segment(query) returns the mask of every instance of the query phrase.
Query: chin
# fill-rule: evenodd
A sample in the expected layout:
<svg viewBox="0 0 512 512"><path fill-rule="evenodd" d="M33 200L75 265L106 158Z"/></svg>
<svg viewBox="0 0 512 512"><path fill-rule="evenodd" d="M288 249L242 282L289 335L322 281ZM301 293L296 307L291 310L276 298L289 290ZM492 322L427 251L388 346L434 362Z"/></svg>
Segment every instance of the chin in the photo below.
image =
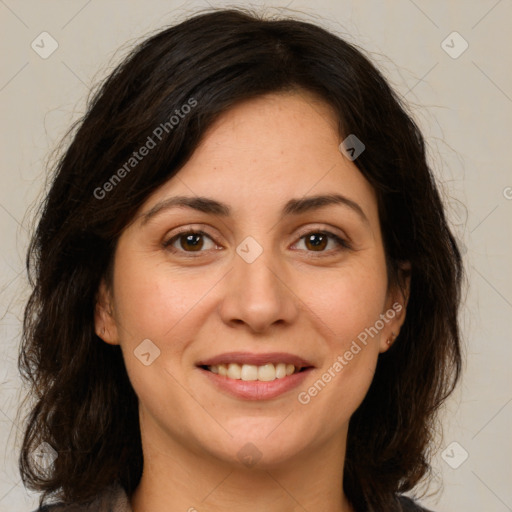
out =
<svg viewBox="0 0 512 512"><path fill-rule="evenodd" d="M278 436L273 434L271 430L277 426L274 421L272 428L259 429L254 435L250 434L251 430L241 433L233 434L233 438L226 439L225 436L222 442L210 447L211 452L218 458L229 464L234 464L242 467L262 469L271 469L288 462L304 450L305 446L305 439L301 436L297 436L297 439L293 439L285 432Z"/></svg>

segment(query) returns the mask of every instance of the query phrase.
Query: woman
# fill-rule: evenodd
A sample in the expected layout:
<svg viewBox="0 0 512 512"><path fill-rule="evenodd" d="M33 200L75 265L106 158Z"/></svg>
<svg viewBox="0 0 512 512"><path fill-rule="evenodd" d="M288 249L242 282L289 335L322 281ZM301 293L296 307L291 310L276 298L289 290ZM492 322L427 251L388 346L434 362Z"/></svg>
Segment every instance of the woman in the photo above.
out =
<svg viewBox="0 0 512 512"><path fill-rule="evenodd" d="M381 74L356 48L318 26L289 19L270 21L240 10L219 10L197 15L144 41L108 78L93 99L55 173L29 253L34 290L26 309L20 369L32 385L35 404L29 416L19 464L25 485L42 492L39 511L98 510L128 512L183 510L281 511L318 510L337 512L427 510L403 495L428 475L437 412L460 378L461 359L457 319L462 271L460 253L448 226L436 185L426 161L423 136ZM60 504L43 504L50 495Z"/></svg>

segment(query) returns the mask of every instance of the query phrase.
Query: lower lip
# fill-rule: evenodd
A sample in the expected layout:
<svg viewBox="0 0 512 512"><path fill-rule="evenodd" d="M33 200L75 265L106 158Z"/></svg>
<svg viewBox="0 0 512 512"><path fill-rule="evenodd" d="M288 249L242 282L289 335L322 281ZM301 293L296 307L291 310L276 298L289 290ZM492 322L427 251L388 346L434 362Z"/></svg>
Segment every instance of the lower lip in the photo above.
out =
<svg viewBox="0 0 512 512"><path fill-rule="evenodd" d="M234 379L211 372L202 368L199 368L204 375L216 386L221 390L237 398L249 400L265 400L274 398L287 392L297 387L306 379L313 368L309 368L303 371L278 379L271 381L246 381Z"/></svg>

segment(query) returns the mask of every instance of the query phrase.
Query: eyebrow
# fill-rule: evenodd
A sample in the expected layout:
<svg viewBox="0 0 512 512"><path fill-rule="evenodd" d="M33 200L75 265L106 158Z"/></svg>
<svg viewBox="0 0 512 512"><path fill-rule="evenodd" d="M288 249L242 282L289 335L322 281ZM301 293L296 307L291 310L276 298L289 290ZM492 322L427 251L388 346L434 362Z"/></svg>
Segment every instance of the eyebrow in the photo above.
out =
<svg viewBox="0 0 512 512"><path fill-rule="evenodd" d="M194 197L188 196L174 196L156 204L148 211L142 215L142 225L146 224L151 218L164 211L173 208L187 208L196 210L204 213L226 217L231 215L231 208L226 204L210 198L199 196ZM369 221L363 210L358 203L347 197L340 194L329 194L327 195L318 195L289 200L282 209L280 219L290 215L298 215L325 207L331 205L339 205L347 207L356 213L365 223L369 224Z"/></svg>

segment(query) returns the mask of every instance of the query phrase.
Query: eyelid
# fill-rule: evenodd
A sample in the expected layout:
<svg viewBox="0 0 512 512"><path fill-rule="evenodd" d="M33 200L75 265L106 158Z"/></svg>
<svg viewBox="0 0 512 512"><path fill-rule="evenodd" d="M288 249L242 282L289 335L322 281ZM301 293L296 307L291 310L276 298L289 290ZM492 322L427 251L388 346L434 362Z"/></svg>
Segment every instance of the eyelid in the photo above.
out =
<svg viewBox="0 0 512 512"><path fill-rule="evenodd" d="M169 238L163 239L162 246L167 249L172 243L182 235L191 234L195 234L204 236L210 239L216 246L220 245L215 239L215 238L203 229L189 226L184 227L179 229L179 231L175 232ZM183 250L177 252L187 253L187 251L181 251ZM198 251L198 253L205 252L207 251ZM188 254L193 254L193 252L189 252Z"/></svg>
<svg viewBox="0 0 512 512"><path fill-rule="evenodd" d="M299 230L299 239L306 235L312 233L318 233L323 232L340 238L344 240L348 243L351 242L350 238L342 231L338 228L329 225L323 224L319 224L315 226L308 225L302 229L301 227Z"/></svg>

